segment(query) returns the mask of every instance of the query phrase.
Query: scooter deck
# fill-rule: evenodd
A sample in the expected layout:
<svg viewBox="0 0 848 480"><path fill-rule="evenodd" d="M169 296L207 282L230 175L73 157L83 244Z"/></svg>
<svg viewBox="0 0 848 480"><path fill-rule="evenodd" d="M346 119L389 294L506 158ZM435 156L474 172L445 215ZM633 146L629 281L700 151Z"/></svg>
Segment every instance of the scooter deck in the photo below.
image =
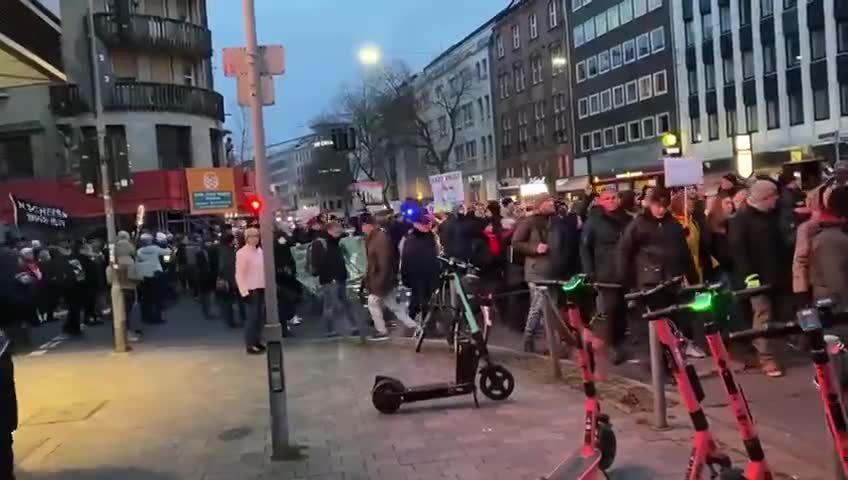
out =
<svg viewBox="0 0 848 480"><path fill-rule="evenodd" d="M599 465L601 458L601 453L596 449L591 455L586 456L580 451L576 452L564 461L550 474L544 477L543 480L582 480L595 479L599 469Z"/></svg>

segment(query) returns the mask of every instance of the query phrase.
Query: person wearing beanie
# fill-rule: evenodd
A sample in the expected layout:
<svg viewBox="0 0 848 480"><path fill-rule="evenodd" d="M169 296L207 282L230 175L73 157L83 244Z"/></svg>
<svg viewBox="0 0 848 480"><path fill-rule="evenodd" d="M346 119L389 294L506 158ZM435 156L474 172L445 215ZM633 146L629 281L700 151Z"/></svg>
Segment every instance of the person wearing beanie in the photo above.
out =
<svg viewBox="0 0 848 480"><path fill-rule="evenodd" d="M158 284L159 278L163 271L161 257L171 255L171 250L160 246L154 243L154 237L146 232L140 236L139 241L140 248L136 251L136 272L141 281L139 288L142 321L149 324L165 323L162 317L162 307L163 301L162 290Z"/></svg>
<svg viewBox="0 0 848 480"><path fill-rule="evenodd" d="M262 354L266 349L261 340L262 329L265 323L264 294L265 287L263 253L260 243L260 233L259 229L253 227L245 229L245 236L246 244L236 252L235 277L236 285L240 295L247 302L247 315L244 330L244 336L247 354L255 355Z"/></svg>
<svg viewBox="0 0 848 480"><path fill-rule="evenodd" d="M771 285L770 293L749 298L753 312L753 328L763 328L771 323L783 320L790 313L791 273L790 262L781 260L789 257L791 253L780 234L779 219L776 210L779 194L777 186L774 182L767 180L756 180L749 188L747 207L742 209L729 221L729 238L733 256L734 270L737 278L749 288L765 285ZM783 371L776 358L773 339L756 339L754 345L758 352L762 370L768 377L778 377L783 375Z"/></svg>
<svg viewBox="0 0 848 480"><path fill-rule="evenodd" d="M779 189L779 198L777 206L777 210L779 217L779 225L783 241L784 241L790 250L794 250L796 238L797 228L801 220L797 210L802 207L804 207L805 195L801 188L801 182L800 178L795 176L793 172L786 170L781 173L778 179Z"/></svg>

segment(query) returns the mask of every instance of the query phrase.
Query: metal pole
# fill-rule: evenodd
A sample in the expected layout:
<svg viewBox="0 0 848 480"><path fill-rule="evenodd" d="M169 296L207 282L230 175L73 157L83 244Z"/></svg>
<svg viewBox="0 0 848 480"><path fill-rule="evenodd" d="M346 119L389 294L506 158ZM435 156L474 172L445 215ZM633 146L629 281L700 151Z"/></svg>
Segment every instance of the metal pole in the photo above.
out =
<svg viewBox="0 0 848 480"><path fill-rule="evenodd" d="M562 376L560 361L560 353L558 335L557 329L554 326L554 322L557 321L553 303L553 298L551 297L548 289L543 287L530 287L533 288L545 288L537 293L545 296L543 304L543 319L547 343L552 366L552 372L555 378L561 378Z"/></svg>
<svg viewBox="0 0 848 480"><path fill-rule="evenodd" d="M649 338L651 365L653 395L654 401L654 427L658 429L668 429L663 362L663 351L655 327L655 322L649 322Z"/></svg>
<svg viewBox="0 0 848 480"><path fill-rule="evenodd" d="M88 0L88 24L93 85L95 123L98 140L98 149L100 165L101 189L104 205L104 213L106 226L110 268L114 269L114 280L110 288L113 320L114 346L115 352L122 353L128 352L125 304L120 284L116 281L118 267L115 256L116 230L113 201L111 194L111 180L109 176L108 159L106 144L106 131L103 116L103 104L101 84L100 62L104 61L98 52L94 27L94 9L93 0Z"/></svg>
<svg viewBox="0 0 848 480"><path fill-rule="evenodd" d="M276 460L291 458L292 452L289 443L283 347L283 332L278 313L276 274L274 259L274 216L268 202L264 202L259 214L261 242L263 247L265 290L265 310L266 314L265 335L267 346L267 359L271 422L272 448L272 458ZM259 51L257 38L254 0L243 0L248 74L253 132L256 176L256 187L259 198L266 198L270 192L270 183L266 154L260 67L262 61L258 57Z"/></svg>

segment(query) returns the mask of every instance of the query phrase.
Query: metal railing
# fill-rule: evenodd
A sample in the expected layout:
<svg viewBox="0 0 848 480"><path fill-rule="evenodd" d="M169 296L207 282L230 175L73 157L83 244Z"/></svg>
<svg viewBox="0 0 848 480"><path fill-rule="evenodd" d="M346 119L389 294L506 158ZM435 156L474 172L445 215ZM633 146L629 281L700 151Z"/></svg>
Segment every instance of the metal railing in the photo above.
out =
<svg viewBox="0 0 848 480"><path fill-rule="evenodd" d="M125 29L122 32L115 16L109 13L99 13L94 15L95 30L99 38L108 46L117 47L164 50L198 58L210 58L213 52L212 48L211 31L201 26L184 21L157 16L147 15L131 15Z"/></svg>

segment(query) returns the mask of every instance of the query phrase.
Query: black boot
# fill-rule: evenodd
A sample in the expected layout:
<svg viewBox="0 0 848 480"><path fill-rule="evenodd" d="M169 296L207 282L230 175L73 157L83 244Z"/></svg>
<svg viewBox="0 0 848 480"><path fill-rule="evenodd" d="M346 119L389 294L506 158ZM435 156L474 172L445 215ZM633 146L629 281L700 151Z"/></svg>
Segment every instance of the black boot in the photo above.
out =
<svg viewBox="0 0 848 480"><path fill-rule="evenodd" d="M531 337L525 337L524 342L524 346L523 348L525 353L534 353L536 352L534 339Z"/></svg>

